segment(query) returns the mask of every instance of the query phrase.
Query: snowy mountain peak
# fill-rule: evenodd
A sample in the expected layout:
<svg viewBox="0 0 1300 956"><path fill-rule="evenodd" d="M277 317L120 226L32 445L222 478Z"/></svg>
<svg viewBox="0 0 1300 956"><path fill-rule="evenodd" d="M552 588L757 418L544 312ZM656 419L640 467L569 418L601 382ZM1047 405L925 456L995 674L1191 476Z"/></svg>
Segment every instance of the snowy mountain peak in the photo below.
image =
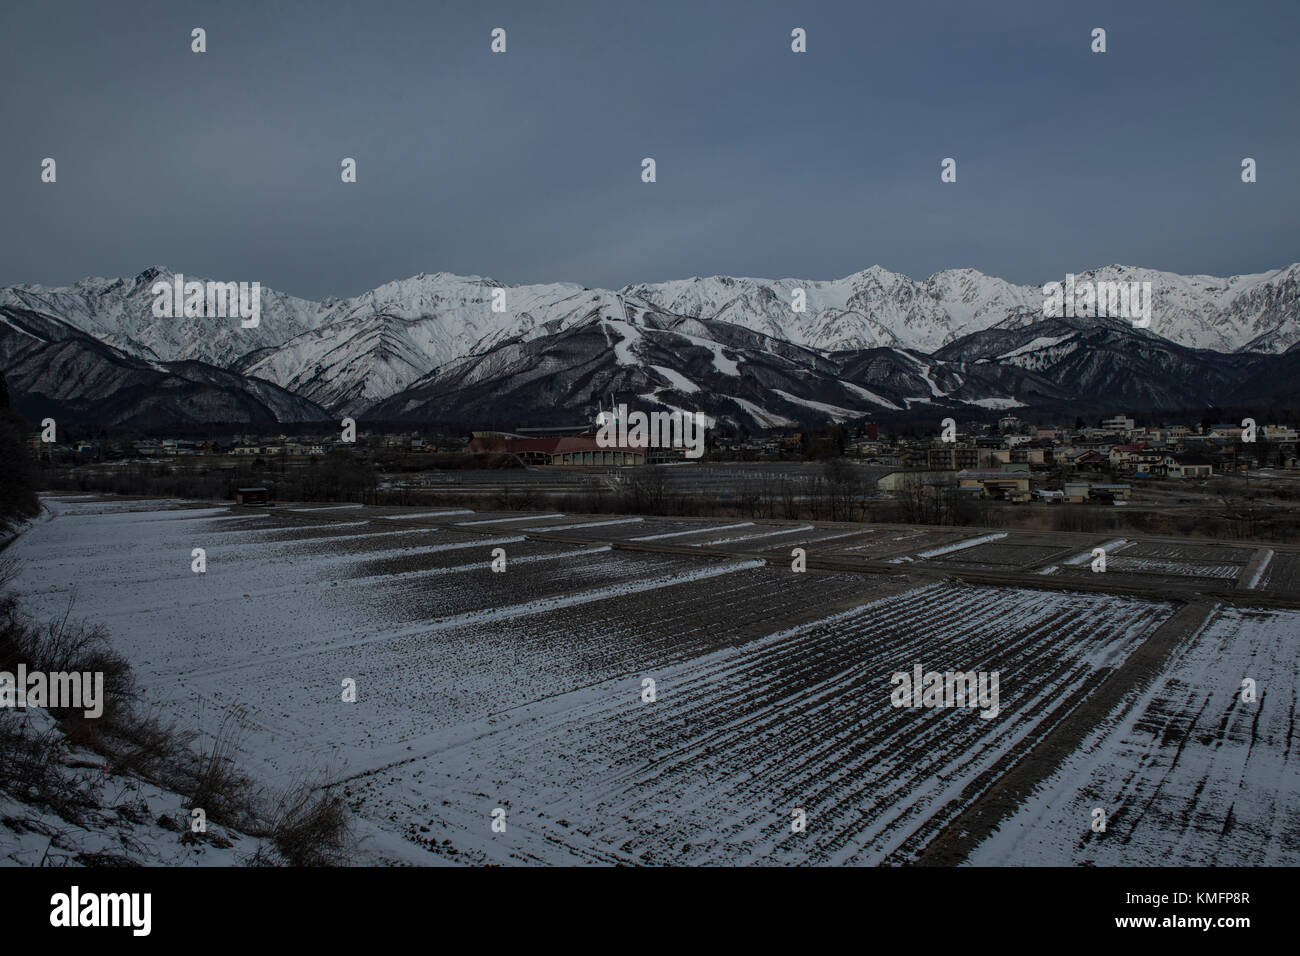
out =
<svg viewBox="0 0 1300 956"><path fill-rule="evenodd" d="M636 359L636 331L678 319L713 321L711 325L681 332L703 341L731 326L826 355L891 347L929 355L966 336L996 327L1011 329L1032 325L1043 317L1043 286L1016 284L969 267L939 271L920 281L876 264L839 279L768 279L717 275L626 286L619 290L591 289L575 283L509 285L485 276L435 272L391 281L353 297L308 301L263 287L260 327L216 326L207 318L160 319L152 316L152 284L174 276L166 266L154 265L127 279L88 278L64 289L22 284L0 289L0 304L57 319L129 354L148 361L196 360L267 379L321 405L353 412L395 393L451 361L484 353L511 341L526 342L596 320L604 320L610 348ZM1076 281L1151 282L1151 332L1179 345L1222 352L1251 351L1281 353L1300 342L1300 267L1300 262L1268 272L1224 278L1180 275L1116 263L1076 273ZM504 289L504 311L494 310L494 291Z"/></svg>

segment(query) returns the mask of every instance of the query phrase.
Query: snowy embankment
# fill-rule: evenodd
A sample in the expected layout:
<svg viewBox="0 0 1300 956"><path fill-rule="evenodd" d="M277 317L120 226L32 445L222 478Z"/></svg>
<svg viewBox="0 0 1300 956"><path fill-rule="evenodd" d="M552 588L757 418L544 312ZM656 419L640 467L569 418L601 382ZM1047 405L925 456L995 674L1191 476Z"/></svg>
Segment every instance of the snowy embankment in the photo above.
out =
<svg viewBox="0 0 1300 956"><path fill-rule="evenodd" d="M1253 589L1257 588L1265 573L1274 558L1275 553L1272 549L1268 549L1258 563L1249 579L1245 585L1245 589Z"/></svg>
<svg viewBox="0 0 1300 956"><path fill-rule="evenodd" d="M1007 533L999 532L965 540L959 542L922 551L917 554L917 558L924 559L953 553L975 547L979 545L1002 539L1007 537Z"/></svg>
<svg viewBox="0 0 1300 956"><path fill-rule="evenodd" d="M100 866L123 865L175 866L189 865L220 866L239 865L257 852L259 841L214 823L206 824L205 832L185 838L191 827L191 813L185 806L185 797L131 775L109 774L104 756L67 744L50 714L44 708L30 708L0 717L15 722L4 730L25 735L48 746L47 784L56 786L61 794L50 802L30 790L21 794L15 789L16 779L5 780L0 791L0 866ZM6 735L6 747L15 745Z"/></svg>
<svg viewBox="0 0 1300 956"><path fill-rule="evenodd" d="M908 563L958 552L1007 537L1007 533L993 533L952 543L921 551L914 555L902 555L888 559L888 563L895 564Z"/></svg>
<svg viewBox="0 0 1300 956"><path fill-rule="evenodd" d="M1100 545L1095 549L1079 553L1060 562L1068 566L1077 566L1090 561L1093 557L1093 550L1100 549L1108 555L1128 544L1127 539L1114 539Z"/></svg>

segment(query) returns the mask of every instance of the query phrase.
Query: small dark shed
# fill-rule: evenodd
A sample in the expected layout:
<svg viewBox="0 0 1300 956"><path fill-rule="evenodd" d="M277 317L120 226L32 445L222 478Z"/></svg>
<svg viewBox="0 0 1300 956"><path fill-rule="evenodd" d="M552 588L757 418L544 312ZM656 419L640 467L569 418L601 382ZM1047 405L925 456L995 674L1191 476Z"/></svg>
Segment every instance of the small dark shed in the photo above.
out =
<svg viewBox="0 0 1300 956"><path fill-rule="evenodd" d="M270 498L268 489L261 487L252 487L248 488L237 488L235 497L236 503L242 505L263 505L269 502Z"/></svg>

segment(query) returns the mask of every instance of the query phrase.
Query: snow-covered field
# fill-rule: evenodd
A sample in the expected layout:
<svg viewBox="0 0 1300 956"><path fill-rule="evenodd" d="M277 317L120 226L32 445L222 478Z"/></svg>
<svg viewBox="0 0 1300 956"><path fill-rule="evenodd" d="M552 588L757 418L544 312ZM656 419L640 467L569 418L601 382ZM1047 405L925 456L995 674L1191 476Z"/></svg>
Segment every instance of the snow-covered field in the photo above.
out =
<svg viewBox="0 0 1300 956"><path fill-rule="evenodd" d="M910 581L907 576L791 570L787 561L705 554L691 545L722 541L757 550L781 543L781 532L750 523L479 513L382 512L372 509L234 511L176 503L62 498L13 545L25 608L42 617L66 611L102 624L133 666L147 698L178 724L213 733L226 707L241 703L249 713L240 756L244 768L267 783L323 775L342 785L366 835L367 862L889 863L910 861L987 783L986 771L1015 748L1033 745L1074 697L1117 667L1174 612L1175 603L1145 598ZM1182 667L1219 667L1222 686L1258 672L1265 718L1250 761L1258 792L1238 799L1233 824L1295 844L1295 818L1280 807L1264 821L1262 794L1299 793L1286 753L1268 757L1294 708L1298 614L1225 611L1203 639L1214 646L1182 656L1142 708L1184 703ZM893 707L891 675L920 665L927 670L996 671L1001 677L999 711ZM1017 547L996 536L865 528L814 530L852 548L852 534L931 559ZM1079 860L1072 804L1034 813L1034 839L1002 846L1001 862ZM1215 851L1206 832L1178 830L1163 805L1150 837L1121 862L1158 862L1165 842L1182 840L1188 862ZM1123 785L1147 769L1138 741L1115 757L1080 751ZM1234 742L1240 715L1216 697L1202 717ZM685 553L630 550L600 542L638 539ZM1217 786L1252 786L1231 764ZM1178 741L1167 730L1153 733L1158 757ZM357 703L342 700L343 680L356 680ZM206 573L191 570L195 547L206 551ZM529 537L550 527L572 542ZM790 829L795 809L807 815L804 833ZM506 570L492 571L495 548L505 551ZM498 807L507 814L504 833L491 828ZM1090 802L1059 783L1059 799ZM1122 774L1124 755L1136 754L1133 774Z"/></svg>
<svg viewBox="0 0 1300 956"><path fill-rule="evenodd" d="M22 570L16 586L34 616L72 613L105 625L115 646L129 658L150 700L180 724L213 733L226 707L242 702L249 712L243 743L243 766L268 782L312 775L346 776L421 750L428 734L643 668L658 667L763 630L765 621L814 616L818 601L841 602L872 593L873 583L851 574L790 575L764 568L761 561L617 552L607 546L528 541L520 529L534 522L495 522L460 531L465 516L409 515L408 524L444 520L450 527L407 527L358 511L233 514L229 509L184 507L182 503L49 500L49 512L12 546ZM341 701L341 681L357 681L358 703ZM206 551L206 572L192 571L193 548ZM506 571L490 570L495 547L506 551ZM389 821L374 807L360 811ZM608 528L626 533L640 523Z"/></svg>
<svg viewBox="0 0 1300 956"><path fill-rule="evenodd" d="M390 808L414 839L441 853L475 861L699 863L879 863L894 854L905 858L962 804L957 798L978 774L1035 728L1069 692L1100 669L1118 662L1169 610L1155 602L940 585L914 589L748 643L665 667L646 669L427 736L416 749L349 781L365 804ZM1001 671L1000 714L988 721L973 710L914 710L890 705L890 674L916 664ZM504 835L490 832L490 814L501 806L512 822ZM804 833L791 832L792 812L802 808L809 823ZM644 679L655 680L655 701L642 699Z"/></svg>
<svg viewBox="0 0 1300 956"><path fill-rule="evenodd" d="M1297 674L1300 670L1300 612L1251 610L1227 607L1218 609L1205 627L1176 650L1173 661L1149 688L1123 702L1009 820L977 849L969 861L975 864L1058 865L1287 865L1300 865L1300 740L1296 730ZM1243 680L1255 681L1256 701L1243 700ZM1105 832L1093 830L1094 809L1105 812Z"/></svg>

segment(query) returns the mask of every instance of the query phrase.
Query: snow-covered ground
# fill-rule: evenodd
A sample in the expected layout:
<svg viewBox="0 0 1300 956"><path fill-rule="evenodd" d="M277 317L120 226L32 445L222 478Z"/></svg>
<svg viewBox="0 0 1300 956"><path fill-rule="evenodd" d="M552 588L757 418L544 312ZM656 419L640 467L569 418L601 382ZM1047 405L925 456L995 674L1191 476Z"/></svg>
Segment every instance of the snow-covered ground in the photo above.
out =
<svg viewBox="0 0 1300 956"><path fill-rule="evenodd" d="M1171 663L1149 687L1125 700L1007 822L972 854L969 862L979 865L1148 865L1300 865L1300 740L1296 729L1297 675L1300 671L1300 612L1225 608L1218 609L1206 626L1176 649ZM1243 700L1243 680L1255 681L1255 701ZM1092 829L1095 809L1105 812L1105 832Z"/></svg>
<svg viewBox="0 0 1300 956"><path fill-rule="evenodd" d="M953 553L1005 538L1007 533L998 532L919 552L916 557L922 559L941 556Z"/></svg>
<svg viewBox="0 0 1300 956"><path fill-rule="evenodd" d="M690 559L527 540L516 522L489 522L472 531L454 528L464 515L409 514L411 524L442 519L444 527L404 527L356 510L272 515L163 503L46 499L49 512L12 546L22 570L16 585L29 612L40 618L66 610L104 625L115 647L129 658L148 700L180 725L213 735L227 706L243 704L249 712L241 757L242 767L267 783L317 775L347 776L420 749L428 733L561 694L633 667L656 665L714 647L727 636L715 634L702 607L736 624L812 605L801 580L767 571L759 560ZM362 806L359 819L423 855L378 807ZM819 597L866 591L854 575L823 575L818 580ZM357 680L358 703L342 702L341 681ZM495 547L506 550L506 572L490 570ZM206 573L192 571L193 548L205 549ZM573 521L541 530L589 524ZM387 846L382 859L399 857Z"/></svg>
<svg viewBox="0 0 1300 956"><path fill-rule="evenodd" d="M1154 602L940 585L914 589L746 644L665 667L649 668L424 737L412 753L398 751L348 782L355 790L407 820L413 840L472 861L699 863L879 863L892 853L909 854L908 839L948 819L964 787L1050 715L1053 707L1099 668L1116 663L1167 614L1167 606ZM984 720L973 710L914 710L890 706L891 673L915 664L1001 670L1002 708L994 720ZM508 813L507 832L491 832L491 813L499 806ZM795 835L790 824L796 808L807 814L807 831ZM656 681L654 702L642 698L646 679Z"/></svg>
<svg viewBox="0 0 1300 956"><path fill-rule="evenodd" d="M105 774L103 757L72 747L63 756L61 774L69 794L82 788L99 806L78 808L72 821L48 808L39 808L0 791L0 866L99 866L126 859L145 865L172 866L186 865L233 866L254 855L258 842L212 822L203 837L184 845L179 836L189 829L190 815L182 797L134 777ZM43 709L33 708L16 715L29 735L58 735L53 718Z"/></svg>
<svg viewBox="0 0 1300 956"><path fill-rule="evenodd" d="M341 785L365 835L364 860L431 862L828 863L907 862L966 804L977 778L1017 746L1035 741L1070 697L1119 665L1174 612L1171 602L1102 594L909 582L905 576L791 570L788 562L704 554L688 546L697 541L766 549L799 527L769 531L750 522L700 522L694 529L616 518L351 510L246 512L174 502L105 502L47 498L48 513L10 547L22 567L16 588L36 616L72 613L104 625L114 646L131 661L146 699L179 724L213 734L225 708L239 703L249 711L240 755L243 768L268 784L324 773ZM1123 862L1159 863L1171 851L1190 863L1225 851L1210 830L1220 825L1273 860L1295 859L1297 787L1287 726L1295 705L1299 613L1225 610L1130 710L1115 715L1051 789L980 850L988 862L1079 862L1120 843L1133 806L1145 808ZM894 708L891 673L926 670L998 671L1001 704L992 720L973 709ZM937 559L1007 546L1000 535L817 528L824 541L860 534ZM1127 810L1111 818L1112 842L1084 841L1075 811L1096 799ZM635 537L687 553L630 550L601 543L595 534ZM1228 698L1244 676L1259 680L1256 715ZM589 545L529 537L563 529L589 529ZM206 573L191 570L195 547L206 552ZM806 813L806 832L790 831L794 810ZM356 681L357 703L341 699L347 679ZM507 813L504 833L490 826L497 807ZM492 571L494 549L505 551L506 571ZM169 798L153 793L150 812Z"/></svg>

